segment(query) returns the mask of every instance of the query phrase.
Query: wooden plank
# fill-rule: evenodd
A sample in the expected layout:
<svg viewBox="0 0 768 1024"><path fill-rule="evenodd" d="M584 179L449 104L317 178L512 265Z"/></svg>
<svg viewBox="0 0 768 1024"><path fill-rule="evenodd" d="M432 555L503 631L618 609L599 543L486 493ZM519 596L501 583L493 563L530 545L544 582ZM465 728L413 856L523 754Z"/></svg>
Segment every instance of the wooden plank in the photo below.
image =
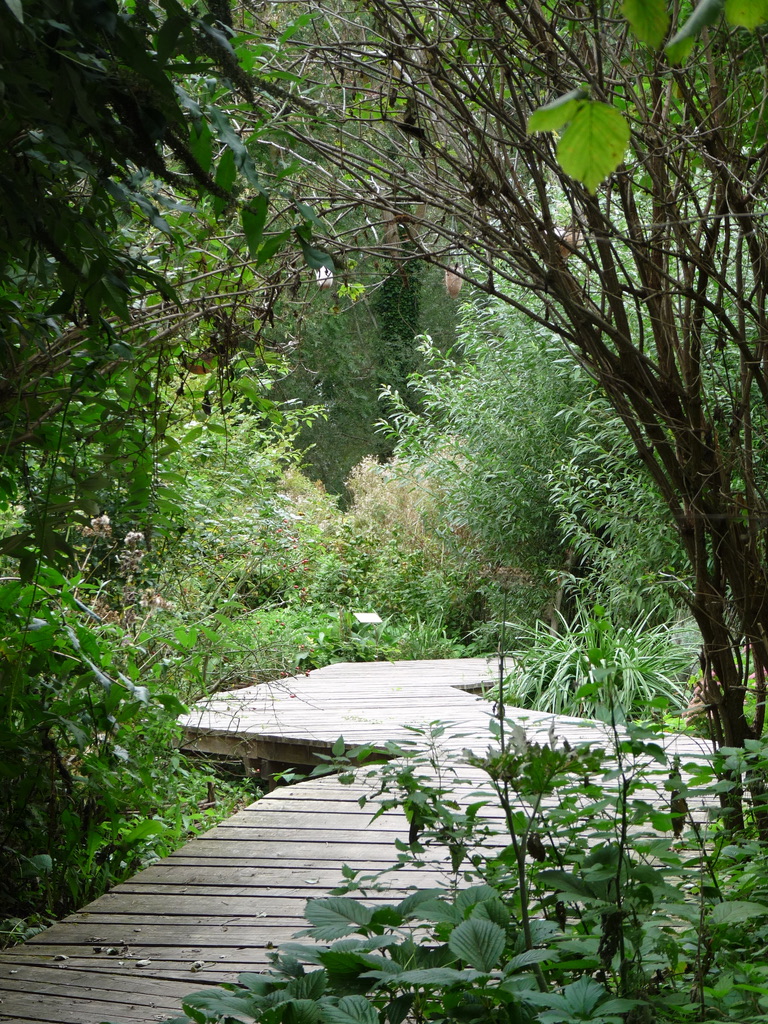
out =
<svg viewBox="0 0 768 1024"><path fill-rule="evenodd" d="M282 916L277 920L258 920L255 915L250 920L235 919L225 924L219 923L219 918L210 918L196 927L186 919L174 924L169 919L157 925L141 923L140 918L112 921L106 917L102 920L80 920L65 924L61 922L53 929L40 934L30 945L37 946L73 947L84 946L94 953L97 947L107 949L125 949L125 954L110 955L109 959L120 959L122 955L141 959L149 956L147 949L165 947L175 950L187 943L200 951L209 946L226 947L262 946L276 934L284 938L301 930L306 925L300 909L293 917Z"/></svg>
<svg viewBox="0 0 768 1024"><path fill-rule="evenodd" d="M4 989L11 991L31 991L40 993L44 991L62 991L69 993L84 990L98 993L102 999L112 1000L114 991L130 983L133 996L154 996L166 1003L178 1005L178 1001L188 990L185 986L190 983L186 980L181 984L163 979L155 979L141 968L135 968L131 973L130 980L114 981L127 978L124 974L111 975L106 972L79 973L69 969L64 965L61 969L51 970L37 964L15 963L9 958L0 959L0 976Z"/></svg>
<svg viewBox="0 0 768 1024"><path fill-rule="evenodd" d="M359 871L368 884L387 887L381 892L365 891L366 901L383 902L398 899L412 886L435 887L452 877L444 848L426 851L429 867L391 870L398 859L394 839L407 837L407 823L399 809L371 822L372 805L360 808L358 800L376 788L378 768L372 766L350 787L333 778L311 778L294 787L281 787L81 910L21 946L0 954L0 1019L21 1024L96 1024L104 1019L129 1024L165 1017L176 996L217 980L233 980L240 971L264 969L273 950L305 926L304 904L341 884L343 863ZM244 757L309 765L343 733L347 745L393 739L409 747L428 742L429 722L440 717L448 723L437 744L443 751L484 750L489 742L489 706L461 689L494 681L483 658L453 661L331 666L303 676L214 697L187 716L189 745ZM607 728L599 723L510 709L506 722L523 724L530 739L545 739L554 724L559 742L608 744ZM459 800L493 799L483 771L462 764L449 782ZM703 741L668 739L694 764L702 757ZM501 824L500 809L490 806L482 811L491 830ZM406 722L420 725L422 733L404 728ZM506 841L502 831L488 846Z"/></svg>
<svg viewBox="0 0 768 1024"><path fill-rule="evenodd" d="M204 950L189 948L147 950L147 959L151 957L150 967L142 968L132 967L130 960L107 963L96 958L78 954L76 947L69 951L72 955L65 964L53 961L53 953L28 956L23 960L16 958L11 962L19 966L29 966L52 974L63 969L69 977L84 974L115 979L114 986L116 991L128 992L129 1000L133 990L130 982L139 974L147 980L158 979L163 983L178 982L183 988L183 994L198 990L206 985L225 981L234 982L239 974L246 971L259 972L269 968L276 946L272 944L241 949L208 947ZM15 994L0 1002L0 1021L15 1007ZM274 935L278 944L292 939L292 933L287 931L285 935ZM0 1000L3 999L4 986L0 977ZM32 1024L40 1018L25 1018Z"/></svg>
<svg viewBox="0 0 768 1024"><path fill-rule="evenodd" d="M169 1014L177 1012L181 1000L189 991L184 985L163 979L155 979L141 975L142 968L136 968L130 979L122 977L95 972L89 974L81 973L82 980L77 977L76 972L58 972L35 966L23 965L17 968L3 971L0 977L4 991L79 1000L98 1000L108 1003L124 1004L127 995L147 1006L165 1008Z"/></svg>
<svg viewBox="0 0 768 1024"><path fill-rule="evenodd" d="M9 993L0 1005L0 1018L12 1024L25 1024L30 1021L39 1024L102 1024L107 1021L111 1024L148 1024L152 1021L162 1021L168 1018L168 1013L158 1008L154 1002L135 1003L127 991L121 1004L102 1002L92 998L74 1000L26 993ZM13 1010L7 1014L5 1004L12 1003Z"/></svg>

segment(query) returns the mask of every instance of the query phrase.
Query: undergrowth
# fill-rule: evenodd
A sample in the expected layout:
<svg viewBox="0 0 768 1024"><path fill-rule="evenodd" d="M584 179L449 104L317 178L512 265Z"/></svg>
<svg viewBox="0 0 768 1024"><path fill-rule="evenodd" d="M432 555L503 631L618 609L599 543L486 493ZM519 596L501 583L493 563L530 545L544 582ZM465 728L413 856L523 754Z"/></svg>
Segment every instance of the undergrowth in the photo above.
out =
<svg viewBox="0 0 768 1024"><path fill-rule="evenodd" d="M5 725L0 735L0 945L26 939L56 918L78 907L228 815L248 794L243 785L217 777L209 766L193 764L176 748L180 733L175 719L185 708L173 691L162 687L159 672L144 674L123 648L121 627L99 623L82 599L88 593L79 580L69 581L54 569L40 570L33 583L7 579L0 589L1 668L0 714Z"/></svg>
<svg viewBox="0 0 768 1024"><path fill-rule="evenodd" d="M768 746L755 740L746 751L720 751L716 758L666 755L661 738L641 726L617 727L605 708L607 749L558 741L553 731L528 738L522 728L495 722L495 737L485 756L466 752L460 764L440 750L443 726L413 742L390 747L394 761L359 770L373 788L361 801L374 807L374 818L390 807L401 806L410 825L409 841L396 840L390 872L367 876L345 867L346 884L333 895L306 904L307 929L273 954L269 971L188 996L174 1024L232 1024L246 1020L265 1024L392 1024L437 1022L519 1024L631 1024L708 1020L763 1021L768 1007L768 851L760 793L746 803L743 828L735 831L717 805L726 804L741 782L766 772ZM425 885L391 898L399 867L424 868ZM355 751L328 763L347 781L353 780Z"/></svg>

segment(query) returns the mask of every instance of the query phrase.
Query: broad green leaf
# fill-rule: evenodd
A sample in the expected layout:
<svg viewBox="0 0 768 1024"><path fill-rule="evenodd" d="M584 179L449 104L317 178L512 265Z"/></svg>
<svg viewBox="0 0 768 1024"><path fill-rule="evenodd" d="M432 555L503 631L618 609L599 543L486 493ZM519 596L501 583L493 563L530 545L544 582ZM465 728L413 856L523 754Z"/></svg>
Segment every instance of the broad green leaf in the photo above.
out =
<svg viewBox="0 0 768 1024"><path fill-rule="evenodd" d="M768 21L768 0L725 0L725 13L727 21L732 25L752 30Z"/></svg>
<svg viewBox="0 0 768 1024"><path fill-rule="evenodd" d="M205 172L210 172L213 156L213 140L209 127L205 121L192 124L188 143L190 151L197 162Z"/></svg>
<svg viewBox="0 0 768 1024"><path fill-rule="evenodd" d="M460 910L463 918L466 911L488 900L498 900L498 894L491 886L484 884L459 891L455 901L456 907Z"/></svg>
<svg viewBox="0 0 768 1024"><path fill-rule="evenodd" d="M346 747L345 746L345 742L343 736L339 736L332 746L332 753L334 757L340 757L344 755Z"/></svg>
<svg viewBox="0 0 768 1024"><path fill-rule="evenodd" d="M259 996L268 995L274 988L274 982L264 975L247 972L243 972L238 975L238 983L247 988L251 994Z"/></svg>
<svg viewBox="0 0 768 1024"><path fill-rule="evenodd" d="M310 244L302 235L299 229L296 229L296 234L306 262L311 269L317 270L323 267L327 268L332 274L334 270L334 262L331 256L327 253Z"/></svg>
<svg viewBox="0 0 768 1024"><path fill-rule="evenodd" d="M595 1007L609 994L606 988L591 978L583 977L566 986L561 994L550 992L525 992L526 1001L539 1005L549 1006L559 1011L559 1016L542 1014L538 1019L548 1021L559 1020L593 1020Z"/></svg>
<svg viewBox="0 0 768 1024"><path fill-rule="evenodd" d="M162 63L166 63L168 59L173 53L176 47L177 42L184 28L185 22L184 17L174 16L169 18L162 26L156 36L156 47L157 59Z"/></svg>
<svg viewBox="0 0 768 1024"><path fill-rule="evenodd" d="M259 195L241 213L242 224L248 247L249 253L253 259L257 256L261 242L268 209L268 201L266 195Z"/></svg>
<svg viewBox="0 0 768 1024"><path fill-rule="evenodd" d="M408 896L397 905L396 910L404 917L419 915L423 904L432 902L445 893L443 889L427 889L417 890Z"/></svg>
<svg viewBox="0 0 768 1024"><path fill-rule="evenodd" d="M372 910L355 900L344 897L330 897L326 899L310 900L306 906L305 915L312 925L311 934L318 939L331 939L338 938L358 930L359 926L368 924L372 914Z"/></svg>
<svg viewBox="0 0 768 1024"><path fill-rule="evenodd" d="M555 950L539 949L530 949L513 957L505 967L505 973L511 973L529 966L535 963L539 963L547 961L554 961L559 959L559 955Z"/></svg>
<svg viewBox="0 0 768 1024"><path fill-rule="evenodd" d="M269 261L286 242L290 236L290 228L280 233L267 239L260 249L256 262L256 266L260 266Z"/></svg>
<svg viewBox="0 0 768 1024"><path fill-rule="evenodd" d="M558 161L565 172L583 183L590 192L594 192L598 185L621 164L630 138L629 124L618 110L601 102L594 101L583 104L562 136L557 149Z"/></svg>
<svg viewBox="0 0 768 1024"><path fill-rule="evenodd" d="M511 916L509 911L502 901L498 897L495 899L487 900L477 905L471 916L485 918L489 920L503 928L507 928Z"/></svg>
<svg viewBox="0 0 768 1024"><path fill-rule="evenodd" d="M40 874L50 874L53 869L53 862L51 856L47 854L39 854L28 858L24 858L25 862L22 866L22 872L26 877L29 873Z"/></svg>
<svg viewBox="0 0 768 1024"><path fill-rule="evenodd" d="M569 897L580 899L594 895L593 891L577 876L564 871L554 870L544 870L539 873L538 878L553 891L558 891Z"/></svg>
<svg viewBox="0 0 768 1024"><path fill-rule="evenodd" d="M587 99L587 93L581 89L575 89L564 95L537 109L528 119L527 132L531 134L538 131L556 131L572 119L583 101Z"/></svg>
<svg viewBox="0 0 768 1024"><path fill-rule="evenodd" d="M185 997L181 1006L192 1016L190 1011L199 1010L212 1011L220 1016L227 1014L241 1014L250 1016L253 1006L250 994L244 995L238 994L217 988L213 990L195 992Z"/></svg>
<svg viewBox="0 0 768 1024"><path fill-rule="evenodd" d="M319 218L312 207L297 201L296 206L297 209L306 222L320 229L321 225Z"/></svg>
<svg viewBox="0 0 768 1024"><path fill-rule="evenodd" d="M659 48L663 42L669 28L670 20L666 5L666 0L624 0L622 11L638 40L654 48Z"/></svg>
<svg viewBox="0 0 768 1024"><path fill-rule="evenodd" d="M715 22L722 13L725 0L700 0L691 15L666 46L665 50L670 61L675 64L682 63L688 56L692 49L696 38L705 27Z"/></svg>
<svg viewBox="0 0 768 1024"><path fill-rule="evenodd" d="M600 1004L599 1009L600 1016L625 1014L630 1011L635 1007L641 1005L642 1001L638 999L614 998Z"/></svg>
<svg viewBox="0 0 768 1024"><path fill-rule="evenodd" d="M448 967L434 967L409 970L398 974L397 981L399 985L430 986L447 986L460 981L465 983L481 976L483 972L462 970Z"/></svg>
<svg viewBox="0 0 768 1024"><path fill-rule="evenodd" d="M231 148L226 148L219 161L215 178L216 185L226 193L231 192L232 187L236 179L237 173L235 160L235 156ZM215 196L213 204L214 210L217 215L226 207L228 200L221 196Z"/></svg>
<svg viewBox="0 0 768 1024"><path fill-rule="evenodd" d="M593 1009L608 993L605 987L593 979L584 977L564 987L563 993L569 1010L574 1016L578 1015L586 1019L590 1016Z"/></svg>
<svg viewBox="0 0 768 1024"><path fill-rule="evenodd" d="M321 1005L312 999L303 998L301 999L294 999L286 1005L282 1020L284 1024L319 1024L322 1018Z"/></svg>
<svg viewBox="0 0 768 1024"><path fill-rule="evenodd" d="M401 1024L406 1019L410 1012L415 998L413 993L405 993L396 997L390 1001L385 1011L388 1024Z"/></svg>
<svg viewBox="0 0 768 1024"><path fill-rule="evenodd" d="M369 954L361 951L337 949L338 943L332 948L317 954L317 962L323 965L332 984L343 984L349 991L349 985L352 979L356 979L362 975L368 976L369 969L383 966L375 961L371 961ZM302 960L306 961L306 956L302 954Z"/></svg>
<svg viewBox="0 0 768 1024"><path fill-rule="evenodd" d="M379 1024L378 1014L371 1003L364 996L352 995L341 998L337 1006L323 1006L322 1011L322 1020L327 1024Z"/></svg>
<svg viewBox="0 0 768 1024"><path fill-rule="evenodd" d="M22 24L24 24L23 8L21 0L5 0L6 5L17 20Z"/></svg>
<svg viewBox="0 0 768 1024"><path fill-rule="evenodd" d="M710 919L713 924L732 924L741 923L755 917L768 914L768 906L754 902L742 901L729 901L715 905L712 911Z"/></svg>
<svg viewBox="0 0 768 1024"><path fill-rule="evenodd" d="M134 843L153 835L160 835L164 833L168 830L168 826L162 822L155 819L147 819L134 826L131 830L124 834L123 839L124 843Z"/></svg>
<svg viewBox="0 0 768 1024"><path fill-rule="evenodd" d="M490 971L496 966L505 946L505 933L503 929L489 920L481 918L471 918L458 925L451 933L448 942L451 951L471 966L483 971Z"/></svg>

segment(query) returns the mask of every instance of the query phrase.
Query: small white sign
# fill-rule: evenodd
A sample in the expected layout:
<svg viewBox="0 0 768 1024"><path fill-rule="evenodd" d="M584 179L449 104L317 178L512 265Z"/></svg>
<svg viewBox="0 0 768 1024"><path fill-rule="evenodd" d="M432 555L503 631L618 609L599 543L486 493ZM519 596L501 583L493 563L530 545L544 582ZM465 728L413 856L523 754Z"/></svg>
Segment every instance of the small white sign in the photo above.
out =
<svg viewBox="0 0 768 1024"><path fill-rule="evenodd" d="M383 622L381 618L376 612L352 612L355 619L360 623L366 623L379 624Z"/></svg>

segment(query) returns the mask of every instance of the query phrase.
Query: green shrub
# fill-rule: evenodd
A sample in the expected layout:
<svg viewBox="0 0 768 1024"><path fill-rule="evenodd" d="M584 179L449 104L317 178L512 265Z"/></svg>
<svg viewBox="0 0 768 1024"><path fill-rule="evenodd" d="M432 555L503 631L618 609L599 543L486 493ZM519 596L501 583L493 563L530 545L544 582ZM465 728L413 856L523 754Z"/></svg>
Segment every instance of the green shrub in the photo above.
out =
<svg viewBox="0 0 768 1024"><path fill-rule="evenodd" d="M97 623L82 601L89 594L79 579L72 583L53 569L40 569L35 583L7 580L0 590L0 671L0 715L5 726L0 731L0 824L0 931L7 942L22 938L41 922L80 906L153 859L165 855L191 835L231 812L242 791L215 779L206 767L193 766L175 749L178 732L175 718L185 708L171 690L164 690L127 655L119 626ZM208 784L215 784L217 799L212 805Z"/></svg>

